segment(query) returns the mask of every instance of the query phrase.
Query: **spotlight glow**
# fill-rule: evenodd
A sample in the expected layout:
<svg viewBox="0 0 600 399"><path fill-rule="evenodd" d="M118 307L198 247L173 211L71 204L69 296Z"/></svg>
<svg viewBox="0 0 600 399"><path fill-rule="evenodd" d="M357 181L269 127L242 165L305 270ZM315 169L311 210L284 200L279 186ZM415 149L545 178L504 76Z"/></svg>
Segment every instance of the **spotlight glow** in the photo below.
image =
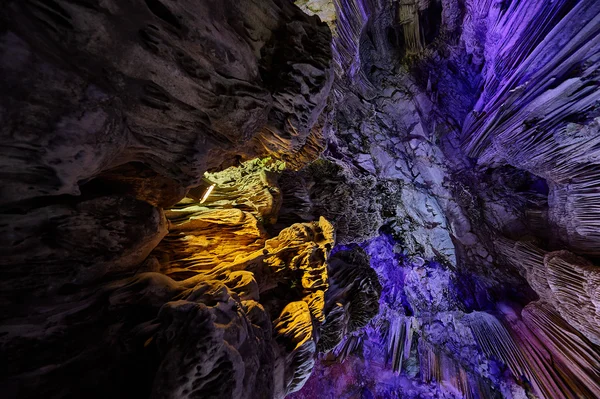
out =
<svg viewBox="0 0 600 399"><path fill-rule="evenodd" d="M212 184L207 190L204 195L201 201L200 200L200 204L204 203L207 199L213 190L215 186L215 184Z"/></svg>

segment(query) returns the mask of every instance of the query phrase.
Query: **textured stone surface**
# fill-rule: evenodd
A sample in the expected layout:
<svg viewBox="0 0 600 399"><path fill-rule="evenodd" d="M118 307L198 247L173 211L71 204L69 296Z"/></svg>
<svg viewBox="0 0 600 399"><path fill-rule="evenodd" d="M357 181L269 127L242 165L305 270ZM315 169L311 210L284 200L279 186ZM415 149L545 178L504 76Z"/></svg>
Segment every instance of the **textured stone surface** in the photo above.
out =
<svg viewBox="0 0 600 399"><path fill-rule="evenodd" d="M250 158L268 153L284 156L302 148L325 105L331 82L329 29L287 2L180 2L151 0L84 2L62 0L49 3L33 1L8 1L1 14L5 28L0 39L3 99L1 103L3 150L2 202L6 203L44 195L79 194L79 184L106 170L131 161L143 162L161 175L175 180L187 188L197 183L204 171L233 163L237 157Z"/></svg>
<svg viewBox="0 0 600 399"><path fill-rule="evenodd" d="M30 397L41 394L55 396L76 394L95 397L120 396L128 392L135 397L143 397L151 387L151 397L282 397L300 387L311 371L318 335L314 330L324 319L324 292L327 288L327 254L333 243L333 228L324 218L318 223L295 225L281 231L279 235L262 241L260 248L245 247L231 262L221 258L199 259L201 268L196 267L196 259L188 260L186 271L195 271L186 278L168 268L165 272L174 276L175 280L155 272L142 273L135 277L80 291L76 294L56 296L41 303L35 301L27 307L29 314L38 314L39 322L33 324L15 315L2 325L2 345L5 358L11 361L2 374L11 376L5 383L21 397ZM180 223L168 236L191 242L181 231L209 242L214 233L209 220L218 220L219 230L227 229L236 232L235 236L221 235L219 252L241 244L237 236L248 236L258 226L237 223L236 219L226 218L223 210L206 208L204 212L212 215L195 214L189 217L190 224ZM87 379L77 379L78 374L105 368L111 355L125 365L152 359L142 375L118 367L96 375L97 382L88 386ZM59 345L68 347L58 359L47 358ZM74 379L68 383L60 377L70 373ZM182 247L169 246L177 256ZM76 342L68 343L72 335L79 335ZM42 355L33 355L34 347ZM101 337L92 344L93 337ZM85 330L96 330L93 335Z"/></svg>
<svg viewBox="0 0 600 399"><path fill-rule="evenodd" d="M114 195L89 199L71 198L66 201L57 201L41 206L25 206L4 211L0 218L2 226L2 270L1 288L8 301L25 296L42 296L79 286L97 283L103 278L130 272L132 267L142 262L167 232L166 221L162 210L130 197L123 197Z"/></svg>
<svg viewBox="0 0 600 399"><path fill-rule="evenodd" d="M381 215L382 211L382 204L376 194L378 190L376 178L368 177L361 177L335 163L321 159L299 172L285 172L280 179L280 183L282 191L282 203L280 213L279 223L284 225L295 222L313 220L320 216L324 216L333 223L336 230L337 243L347 243L364 241L376 235L383 222Z"/></svg>
<svg viewBox="0 0 600 399"><path fill-rule="evenodd" d="M567 251L561 251L547 252L530 243L502 241L497 244L499 249L514 266L520 269L542 301L550 304L568 323L596 345L600 345L600 336L597 327L600 322L598 318L600 314L598 295L600 268L587 260Z"/></svg>
<svg viewBox="0 0 600 399"><path fill-rule="evenodd" d="M0 345L0 387L5 397L83 397L322 398L598 398L600 394L598 170L600 3L593 0L520 1L472 0L245 0L241 1L105 0L8 0L0 12L0 137L0 222L1 242Z"/></svg>
<svg viewBox="0 0 600 399"><path fill-rule="evenodd" d="M337 0L333 54L337 64L330 141L324 156L365 181L376 180L370 201L381 204L381 232L388 234L359 244L368 250L383 287L379 314L366 328L346 338L317 364L316 373L296 398L329 397L497 397L514 398L597 397L598 383L594 373L597 353L596 260L596 159L599 27L597 1L526 2ZM576 347L591 355L584 359L574 353Z"/></svg>
<svg viewBox="0 0 600 399"><path fill-rule="evenodd" d="M297 169L316 158L324 147L321 116L333 81L329 28L315 17L309 17L289 1L182 1L136 0L124 1L4 1L0 16L0 138L0 228L2 232L0 353L4 361L0 374L3 398L151 397L230 398L280 397L299 387L310 372L318 336L314 331L323 319L324 293L327 287L326 257L333 244L334 231L325 219L267 233L266 226L276 221L281 199L269 171L252 174L247 182L239 171L226 182L204 172L217 171L244 160L270 154ZM218 186L204 208L197 212L199 197L212 177ZM285 318L303 320L306 325L283 325ZM289 342L306 341L300 348L289 348Z"/></svg>
<svg viewBox="0 0 600 399"><path fill-rule="evenodd" d="M328 261L329 287L325 296L325 311L327 315L322 328L318 348L320 352L326 352L337 346L344 337L364 327L377 315L379 308L379 301L381 293L381 286L376 274L370 267L368 255L359 246L348 250L337 251Z"/></svg>
<svg viewBox="0 0 600 399"><path fill-rule="evenodd" d="M318 15L322 21L326 22L331 23L335 21L336 15L335 10L334 1L330 0L298 0L294 2L305 12L310 15Z"/></svg>

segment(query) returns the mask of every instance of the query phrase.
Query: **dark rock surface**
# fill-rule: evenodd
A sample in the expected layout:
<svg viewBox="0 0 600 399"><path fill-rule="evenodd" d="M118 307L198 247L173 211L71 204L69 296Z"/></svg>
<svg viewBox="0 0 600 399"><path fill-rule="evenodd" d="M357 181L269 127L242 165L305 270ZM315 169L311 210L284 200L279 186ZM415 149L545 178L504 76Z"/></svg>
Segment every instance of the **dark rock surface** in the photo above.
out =
<svg viewBox="0 0 600 399"><path fill-rule="evenodd" d="M3 2L0 12L0 217L1 245L0 355L4 360L0 374L2 398L154 397L235 398L280 397L299 388L311 371L324 294L327 284L326 257L333 244L333 232L325 220L288 227L272 237L252 214L211 208L214 215L191 229L204 243L221 236L221 255L187 277L172 272L172 266L189 254L184 246L174 244L161 252L156 249L187 229L173 225L171 209L193 188L204 183L204 173L264 155L291 160L297 169L316 157L323 147L319 118L326 105L333 78L330 29L315 17L309 17L288 1L209 1L13 0ZM253 230L259 231L257 245L247 247L237 238ZM242 192L230 192L220 198L231 207L243 201ZM226 267L228 249L247 259ZM262 209L265 205L248 193L245 204ZM307 288L285 293L281 286L303 285ZM304 260L292 271L291 259ZM235 222L241 216L254 223Z"/></svg>
<svg viewBox="0 0 600 399"><path fill-rule="evenodd" d="M248 159L268 153L283 155L298 149L304 144L325 105L331 82L329 30L287 2L235 1L226 2L192 1L49 1L9 1L2 9L3 32L0 40L2 56L2 133L5 158L2 179L2 204L46 195L79 194L79 185L106 170L131 162L142 162L160 174L188 188L198 183L204 171L226 167L240 158Z"/></svg>
<svg viewBox="0 0 600 399"><path fill-rule="evenodd" d="M5 0L0 11L0 312L0 396L10 398L376 398L600 398L600 143L600 2L593 0L125 0Z"/></svg>

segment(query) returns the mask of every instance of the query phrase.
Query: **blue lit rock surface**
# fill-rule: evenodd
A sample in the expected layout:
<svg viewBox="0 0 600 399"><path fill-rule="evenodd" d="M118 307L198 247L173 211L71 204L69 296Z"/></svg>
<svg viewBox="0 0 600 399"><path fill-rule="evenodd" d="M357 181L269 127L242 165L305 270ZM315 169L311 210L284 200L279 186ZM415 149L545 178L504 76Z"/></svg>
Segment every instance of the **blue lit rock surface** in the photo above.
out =
<svg viewBox="0 0 600 399"><path fill-rule="evenodd" d="M294 398L496 398L582 398L596 398L600 393L598 334L598 268L597 255L598 168L600 35L600 3L592 1L548 2L338 0L333 49L337 66L329 145L323 157L342 165L360 180L377 179L374 202L381 204L381 237L351 240L366 249L383 286L379 315L362 331L350 335L336 348L321 356L312 378Z"/></svg>
<svg viewBox="0 0 600 399"><path fill-rule="evenodd" d="M0 291L0 391L8 398L307 398L426 398L600 398L600 2L593 0L221 0L8 0L0 11L0 166Z"/></svg>

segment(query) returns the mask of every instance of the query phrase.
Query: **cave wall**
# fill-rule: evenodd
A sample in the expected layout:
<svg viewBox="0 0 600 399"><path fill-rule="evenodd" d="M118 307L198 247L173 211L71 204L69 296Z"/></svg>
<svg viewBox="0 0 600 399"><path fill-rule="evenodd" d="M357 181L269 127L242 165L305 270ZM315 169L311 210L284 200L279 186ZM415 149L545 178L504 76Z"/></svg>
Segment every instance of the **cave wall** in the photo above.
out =
<svg viewBox="0 0 600 399"><path fill-rule="evenodd" d="M0 345L3 362L0 381L4 398L154 397L225 398L282 397L301 386L311 371L324 309L324 293L328 285L326 260L334 242L334 230L324 218L283 226L271 234L265 229L276 220L280 198L276 178L260 180L268 171L250 165L250 183L243 179L229 186L217 176L206 175L266 154L295 169L316 158L323 147L320 115L326 106L333 79L329 27L286 1L127 1L4 1L0 16L0 131L1 139L0 202L2 268ZM200 211L187 212L185 208L201 205L195 194L212 177L220 186Z"/></svg>
<svg viewBox="0 0 600 399"><path fill-rule="evenodd" d="M374 178L368 208L379 209L378 231L348 239L366 249L383 285L379 314L366 328L350 336L320 360L311 379L294 398L310 398L325 390L335 397L419 397L594 398L598 396L597 338L596 275L598 268L594 203L598 201L595 146L598 135L598 2L589 1L416 1L335 0L336 15L333 51L336 68L329 142L324 157L367 186Z"/></svg>
<svg viewBox="0 0 600 399"><path fill-rule="evenodd" d="M0 142L1 298L0 353L5 360L0 373L0 390L11 397L290 397L593 398L600 396L598 316L598 181L600 5L597 1L345 0L293 1L53 0L6 0L0 13Z"/></svg>

